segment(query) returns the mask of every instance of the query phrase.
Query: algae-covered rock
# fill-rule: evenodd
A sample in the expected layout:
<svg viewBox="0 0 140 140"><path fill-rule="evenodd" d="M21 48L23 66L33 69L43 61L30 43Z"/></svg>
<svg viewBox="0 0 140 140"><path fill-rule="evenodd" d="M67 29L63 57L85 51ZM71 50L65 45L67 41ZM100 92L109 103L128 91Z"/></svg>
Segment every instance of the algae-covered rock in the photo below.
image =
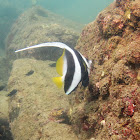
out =
<svg viewBox="0 0 140 140"><path fill-rule="evenodd" d="M0 123L2 119L3 120L8 120L8 99L7 94L9 94L5 91L0 91Z"/></svg>
<svg viewBox="0 0 140 140"><path fill-rule="evenodd" d="M71 104L71 115L70 113L71 120L74 130L78 135L80 139L92 139L94 138L98 140L103 139L136 139L136 140L140 139L139 129L140 125L138 122L140 114L139 110L140 106L140 85L139 81L140 61L140 28L139 24L140 18L140 0L116 0L108 7L99 14L95 21L88 24L83 30L81 34L76 47L84 56L93 61L90 76L90 83L88 88L84 90L79 88L76 92L72 93L70 98Z"/></svg>
<svg viewBox="0 0 140 140"><path fill-rule="evenodd" d="M9 77L9 72L10 66L8 60L4 57L0 57L0 91L5 89L6 87L7 82Z"/></svg>
<svg viewBox="0 0 140 140"><path fill-rule="evenodd" d="M8 95L7 97L8 93L7 91L0 91L0 139L3 140L13 140L12 135L10 131L9 124L9 115L8 110L9 112L8 103Z"/></svg>
<svg viewBox="0 0 140 140"><path fill-rule="evenodd" d="M84 26L65 19L62 17L52 13L38 6L37 7L33 7L29 9L22 14L21 14L12 27L10 32L6 40L6 50L8 58L12 59L16 59L16 55L14 52L15 50L27 47L33 45L46 42L53 42L57 41L65 43L71 47L74 47L79 36L79 32L81 28ZM62 51L59 50L55 48L41 48L39 49L35 49L24 52L18 53L17 56L20 57L34 57L38 59L52 59L56 60Z"/></svg>
<svg viewBox="0 0 140 140"><path fill-rule="evenodd" d="M8 82L9 100L9 118L11 130L14 140L28 140L26 139L35 140L40 139L63 140L61 139L68 140L75 140L77 139L76 135L72 131L67 113L69 109L69 105L68 101L67 96L62 89L58 89L54 84L51 79L52 77L57 76L55 69L52 65L55 62L49 61L45 61L30 59L19 59L14 61L12 70L11 75Z"/></svg>

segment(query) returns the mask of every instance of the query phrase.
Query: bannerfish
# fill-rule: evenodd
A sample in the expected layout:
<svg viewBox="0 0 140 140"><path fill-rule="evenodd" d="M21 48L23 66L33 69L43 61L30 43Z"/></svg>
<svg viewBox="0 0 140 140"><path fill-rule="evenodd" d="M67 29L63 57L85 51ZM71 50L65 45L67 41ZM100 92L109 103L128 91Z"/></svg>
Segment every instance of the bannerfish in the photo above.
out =
<svg viewBox="0 0 140 140"><path fill-rule="evenodd" d="M64 90L67 95L69 94L76 89L80 82L82 82L82 86L87 87L89 83L90 66L91 66L92 61L85 58L81 53L76 50L71 48L65 44L60 42L46 42L48 43L44 43L32 46L17 50L14 52L18 52L30 49L44 47L57 47L63 49L64 49L63 52L62 56L57 60L56 65L56 70L60 77L56 77L52 78L53 82L57 85L57 87L61 88L64 83Z"/></svg>

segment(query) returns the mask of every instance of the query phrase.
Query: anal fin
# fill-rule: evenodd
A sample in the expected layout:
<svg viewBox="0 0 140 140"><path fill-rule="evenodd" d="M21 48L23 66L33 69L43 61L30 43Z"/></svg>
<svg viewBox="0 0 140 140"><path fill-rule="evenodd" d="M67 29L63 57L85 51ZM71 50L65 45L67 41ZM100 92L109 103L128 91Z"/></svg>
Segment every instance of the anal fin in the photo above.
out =
<svg viewBox="0 0 140 140"><path fill-rule="evenodd" d="M58 88L61 88L63 84L62 77L53 77L52 79L55 84L56 84Z"/></svg>

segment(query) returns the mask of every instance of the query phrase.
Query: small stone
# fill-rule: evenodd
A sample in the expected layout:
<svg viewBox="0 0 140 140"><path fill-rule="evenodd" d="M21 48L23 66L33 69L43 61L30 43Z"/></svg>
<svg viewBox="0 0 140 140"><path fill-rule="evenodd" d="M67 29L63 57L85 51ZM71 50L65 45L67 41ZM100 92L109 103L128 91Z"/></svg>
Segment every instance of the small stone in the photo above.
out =
<svg viewBox="0 0 140 140"><path fill-rule="evenodd" d="M103 120L100 122L102 126L105 126L105 120Z"/></svg>

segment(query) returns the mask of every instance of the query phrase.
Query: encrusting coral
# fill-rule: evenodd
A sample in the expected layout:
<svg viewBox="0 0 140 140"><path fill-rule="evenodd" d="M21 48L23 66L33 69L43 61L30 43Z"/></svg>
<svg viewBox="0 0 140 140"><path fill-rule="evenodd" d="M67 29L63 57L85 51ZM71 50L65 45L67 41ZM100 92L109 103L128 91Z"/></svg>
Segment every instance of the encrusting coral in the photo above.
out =
<svg viewBox="0 0 140 140"><path fill-rule="evenodd" d="M80 88L72 94L70 98L71 108L71 119L74 130L78 134L80 139L87 139L91 138L102 139L140 139L139 129L140 127L139 121L140 96L140 85L139 81L140 61L140 0L116 0L108 7L99 14L95 21L88 24L83 30L76 46L76 50L77 49L85 56L93 61L93 64L90 75L90 83L88 89L81 91Z"/></svg>

